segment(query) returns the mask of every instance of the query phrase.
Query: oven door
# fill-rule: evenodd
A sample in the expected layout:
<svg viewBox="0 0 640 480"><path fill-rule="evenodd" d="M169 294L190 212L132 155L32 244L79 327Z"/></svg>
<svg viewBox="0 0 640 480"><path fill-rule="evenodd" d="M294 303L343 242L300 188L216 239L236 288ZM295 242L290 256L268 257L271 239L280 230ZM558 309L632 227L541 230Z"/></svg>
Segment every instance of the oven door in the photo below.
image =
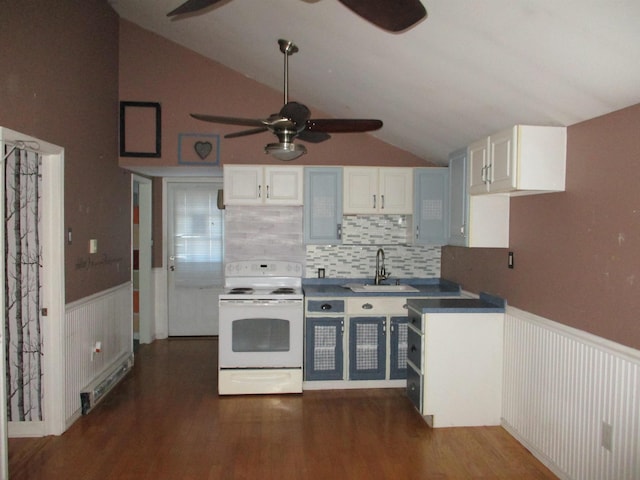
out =
<svg viewBox="0 0 640 480"><path fill-rule="evenodd" d="M303 359L303 300L270 300L266 299L226 300L220 299L219 304L220 327L219 332L219 368L301 368Z"/></svg>

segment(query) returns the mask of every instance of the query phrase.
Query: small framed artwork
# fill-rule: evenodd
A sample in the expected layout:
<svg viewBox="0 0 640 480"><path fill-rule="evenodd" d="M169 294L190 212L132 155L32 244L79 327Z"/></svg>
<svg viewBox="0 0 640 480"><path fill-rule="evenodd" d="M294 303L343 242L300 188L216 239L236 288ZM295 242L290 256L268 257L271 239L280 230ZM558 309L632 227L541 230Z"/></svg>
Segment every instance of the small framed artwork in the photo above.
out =
<svg viewBox="0 0 640 480"><path fill-rule="evenodd" d="M219 165L219 135L215 134L181 133L178 137L178 163L190 165Z"/></svg>
<svg viewBox="0 0 640 480"><path fill-rule="evenodd" d="M120 157L161 157L161 108L159 103L148 102L121 101L120 106Z"/></svg>

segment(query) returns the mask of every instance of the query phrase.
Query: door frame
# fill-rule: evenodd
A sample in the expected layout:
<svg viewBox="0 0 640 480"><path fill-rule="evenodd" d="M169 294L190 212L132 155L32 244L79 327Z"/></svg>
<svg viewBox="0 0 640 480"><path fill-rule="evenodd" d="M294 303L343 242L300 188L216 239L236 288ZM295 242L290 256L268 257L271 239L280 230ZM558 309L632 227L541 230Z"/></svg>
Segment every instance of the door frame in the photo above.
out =
<svg viewBox="0 0 640 480"><path fill-rule="evenodd" d="M134 183L138 183L138 197L139 217L138 230L139 268L138 278L139 300L139 343L144 344L152 343L156 337L156 331L152 313L153 309L152 294L152 263L151 259L152 251L152 180L133 173L131 177L132 235L131 243L133 246L133 207ZM132 259L132 280L133 284L133 257Z"/></svg>
<svg viewBox="0 0 640 480"><path fill-rule="evenodd" d="M43 400L43 422L19 422L35 424L20 426L20 431L15 432L15 436L31 436L60 435L66 430L65 407L65 264L64 245L65 241L64 224L64 148L0 126L0 145L8 144L15 145L20 142L37 147L36 151L42 155L42 200L47 210L42 217L43 261L42 284L46 286L43 290L43 307L47 307L47 318L42 324L43 360L43 385L45 393ZM0 367L2 378L0 385L1 412L0 417L0 460L2 464L0 478L8 478L8 454L7 450L9 425L7 420L5 379L6 371L4 353L0 360ZM0 168L0 195L4 200L4 168ZM4 271L4 242L0 242L0 271ZM0 330L0 345L4 346L4 325ZM0 274L0 286L3 293L5 288L4 276ZM4 311L4 293L0 298L0 310ZM0 222L0 236L4 237L4 222Z"/></svg>

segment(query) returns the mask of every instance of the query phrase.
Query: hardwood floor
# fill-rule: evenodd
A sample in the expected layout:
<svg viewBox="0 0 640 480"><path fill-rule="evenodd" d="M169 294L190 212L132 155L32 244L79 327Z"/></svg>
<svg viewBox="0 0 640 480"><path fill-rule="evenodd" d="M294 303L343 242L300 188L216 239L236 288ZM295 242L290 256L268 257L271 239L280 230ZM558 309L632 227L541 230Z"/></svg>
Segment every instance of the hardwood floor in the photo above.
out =
<svg viewBox="0 0 640 480"><path fill-rule="evenodd" d="M307 391L302 395L218 397L216 384L217 339L166 339L140 347L133 370L90 414L81 418L62 436L36 439L11 439L9 443L9 467L11 480L28 479L172 479L360 479L552 479L557 478L501 427L430 429L422 420L402 391L397 389L333 391Z"/></svg>

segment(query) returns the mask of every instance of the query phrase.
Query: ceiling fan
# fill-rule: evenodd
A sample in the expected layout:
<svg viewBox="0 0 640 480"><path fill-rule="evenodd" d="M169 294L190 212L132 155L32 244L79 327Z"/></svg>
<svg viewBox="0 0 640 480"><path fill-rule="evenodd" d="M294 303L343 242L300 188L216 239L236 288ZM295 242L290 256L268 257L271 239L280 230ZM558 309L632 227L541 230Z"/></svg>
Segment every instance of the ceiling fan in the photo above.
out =
<svg viewBox="0 0 640 480"><path fill-rule="evenodd" d="M224 138L235 138L270 131L278 137L278 142L265 145L265 153L269 153L280 160L293 160L306 153L306 148L302 145L293 142L295 138L312 143L317 143L330 139L329 133L352 133L378 130L383 124L382 120L372 119L312 119L309 109L301 103L288 101L288 57L298 51L298 47L289 40L278 39L280 50L284 55L284 105L278 113L272 114L267 119L254 119L190 113L193 118L207 122L250 127L254 128L224 135Z"/></svg>
<svg viewBox="0 0 640 480"><path fill-rule="evenodd" d="M412 26L427 16L426 10L419 0L338 0L344 5L358 15L381 28L393 32L397 32L405 30ZM216 4L223 0L187 0L187 1L166 15L170 17L194 12Z"/></svg>

